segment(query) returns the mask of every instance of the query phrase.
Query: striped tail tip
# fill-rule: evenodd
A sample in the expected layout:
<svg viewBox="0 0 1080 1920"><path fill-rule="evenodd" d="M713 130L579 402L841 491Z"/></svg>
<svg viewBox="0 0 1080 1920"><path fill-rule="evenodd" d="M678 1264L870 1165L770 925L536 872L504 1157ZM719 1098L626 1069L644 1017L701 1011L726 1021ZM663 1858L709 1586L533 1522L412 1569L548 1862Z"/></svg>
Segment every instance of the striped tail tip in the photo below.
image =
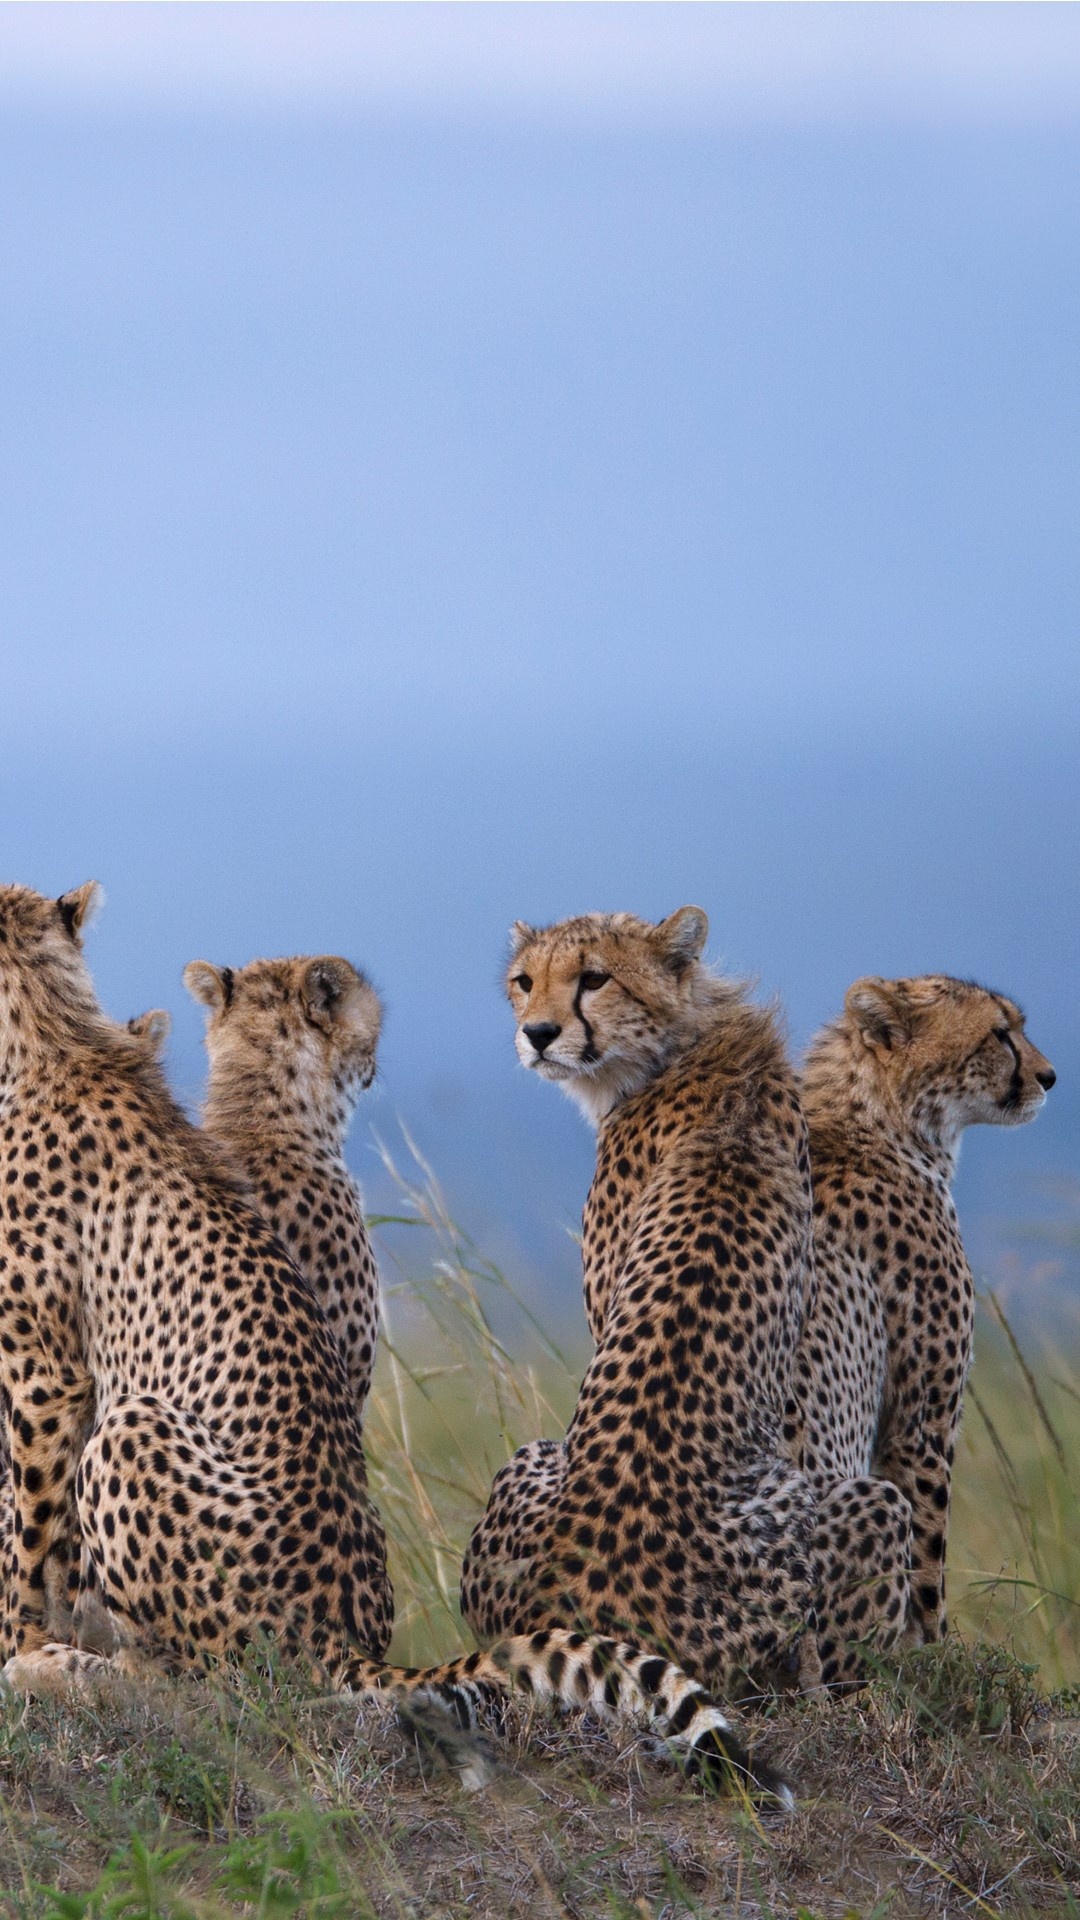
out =
<svg viewBox="0 0 1080 1920"><path fill-rule="evenodd" d="M494 1777L496 1768L487 1745L474 1732L466 1732L442 1706L417 1694L398 1694L396 1701L398 1722L405 1735L411 1738L422 1755L432 1757L456 1774L463 1790L470 1793L483 1790Z"/></svg>
<svg viewBox="0 0 1080 1920"><path fill-rule="evenodd" d="M770 1801L786 1812L794 1812L796 1805L795 1792L782 1774L742 1746L727 1726L721 1723L703 1730L681 1757L685 1772L709 1791L718 1793L730 1790L733 1784L738 1785L754 1799Z"/></svg>

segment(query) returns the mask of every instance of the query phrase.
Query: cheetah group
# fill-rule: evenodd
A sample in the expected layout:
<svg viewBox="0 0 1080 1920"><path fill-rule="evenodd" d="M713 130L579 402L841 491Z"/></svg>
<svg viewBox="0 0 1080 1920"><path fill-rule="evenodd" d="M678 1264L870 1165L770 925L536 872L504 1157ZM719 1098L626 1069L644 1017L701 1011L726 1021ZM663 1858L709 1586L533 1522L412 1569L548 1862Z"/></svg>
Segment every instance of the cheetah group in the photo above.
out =
<svg viewBox="0 0 1080 1920"><path fill-rule="evenodd" d="M7 1684L29 1692L92 1686L98 1673L197 1670L269 1641L334 1690L389 1695L470 1787L488 1777L477 1719L511 1692L649 1725L688 1770L790 1805L792 1788L739 1736L726 1703L781 1684L821 1692L860 1685L869 1651L941 1638L952 1461L972 1343L972 1284L949 1191L963 1129L1032 1119L1055 1078L1012 999L951 976L858 980L796 1074L776 1014L705 963L706 915L688 906L656 925L624 912L514 928L507 982L521 1064L569 1092L597 1133L597 1159L583 1226L584 1303L595 1348L566 1435L532 1439L500 1470L464 1555L461 1608L480 1646L430 1670L386 1665L394 1612L383 1527L368 1485L361 1426L379 1337L378 1273L343 1143L358 1099L375 1074L382 1008L366 977L338 955L259 960L237 969L192 960L183 979L208 1012L209 1079L201 1126L172 1097L162 1068L163 1014L116 1023L99 1006L82 948L98 890L92 883L54 900L17 885L0 888L0 1118L4 1187L0 1229L0 1543Z"/></svg>

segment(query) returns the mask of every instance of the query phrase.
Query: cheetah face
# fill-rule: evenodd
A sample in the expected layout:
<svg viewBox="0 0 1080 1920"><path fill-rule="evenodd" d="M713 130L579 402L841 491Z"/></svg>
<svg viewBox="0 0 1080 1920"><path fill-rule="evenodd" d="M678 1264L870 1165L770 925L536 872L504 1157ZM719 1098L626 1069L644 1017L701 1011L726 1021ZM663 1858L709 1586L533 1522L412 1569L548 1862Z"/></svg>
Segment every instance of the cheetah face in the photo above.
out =
<svg viewBox="0 0 1080 1920"><path fill-rule="evenodd" d="M992 1018L959 1078L960 1104L967 1114L966 1124L1020 1125L1032 1119L1039 1112L1057 1078L1053 1067L1027 1037L1022 1013L1012 1003L1000 1001L1001 1017Z"/></svg>
<svg viewBox="0 0 1080 1920"><path fill-rule="evenodd" d="M336 956L255 961L239 971L195 960L185 969L184 980L192 994L211 1010L206 1039L213 1082L274 1088L283 1099L295 1099L315 1109L352 1106L360 1090L369 1086L375 1074L382 1013L380 1001L367 979L345 959Z"/></svg>
<svg viewBox="0 0 1080 1920"><path fill-rule="evenodd" d="M892 981L863 980L850 989L845 1007L894 1099L908 1112L933 1128L943 1138L954 1137L971 1124L1020 1125L1035 1117L1057 1077L1052 1066L1027 1037L1023 1013L1014 1002L983 987L942 975Z"/></svg>
<svg viewBox="0 0 1080 1920"><path fill-rule="evenodd" d="M708 926L704 912L688 906L656 925L627 914L581 916L542 930L516 923L506 989L517 1020L516 1047L520 1062L541 1077L562 1085L595 1122L664 1067L685 1023Z"/></svg>

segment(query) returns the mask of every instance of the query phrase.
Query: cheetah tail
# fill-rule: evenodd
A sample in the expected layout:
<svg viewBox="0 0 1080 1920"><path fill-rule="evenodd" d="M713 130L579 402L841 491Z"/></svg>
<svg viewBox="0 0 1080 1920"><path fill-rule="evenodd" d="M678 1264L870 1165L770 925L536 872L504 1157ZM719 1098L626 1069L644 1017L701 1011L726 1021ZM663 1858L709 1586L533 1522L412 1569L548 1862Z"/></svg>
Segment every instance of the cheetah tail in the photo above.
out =
<svg viewBox="0 0 1080 1920"><path fill-rule="evenodd" d="M422 1690L410 1691L398 1690L396 1695L397 1717L402 1731L424 1752L436 1755L446 1767L457 1773L460 1785L466 1792L475 1792L487 1786L495 1771L489 1745L478 1733L475 1726L462 1727L460 1714L449 1710L444 1696L434 1700Z"/></svg>
<svg viewBox="0 0 1080 1920"><path fill-rule="evenodd" d="M734 1783L791 1811L795 1804L792 1788L777 1771L744 1748L729 1720L701 1686L676 1665L629 1642L557 1628L503 1639L484 1652L474 1652L436 1667L418 1670L388 1667L360 1658L350 1659L340 1671L337 1684L350 1690L393 1691L406 1706L406 1724L420 1699L438 1708L464 1730L475 1732L480 1708L515 1691L556 1707L590 1710L609 1722L645 1721L674 1751L685 1771L714 1788ZM466 1779L465 1755L455 1761L436 1722L434 1728L418 1730L456 1766L464 1784L483 1785L483 1778Z"/></svg>

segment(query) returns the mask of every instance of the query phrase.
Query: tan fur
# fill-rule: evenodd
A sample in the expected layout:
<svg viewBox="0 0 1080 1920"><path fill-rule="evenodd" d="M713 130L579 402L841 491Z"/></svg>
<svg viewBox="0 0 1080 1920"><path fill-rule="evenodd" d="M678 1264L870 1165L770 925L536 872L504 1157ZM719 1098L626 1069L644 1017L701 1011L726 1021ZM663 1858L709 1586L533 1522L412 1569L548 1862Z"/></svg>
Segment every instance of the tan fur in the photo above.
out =
<svg viewBox="0 0 1080 1920"><path fill-rule="evenodd" d="M138 1016L131 1017L127 1024L129 1032L146 1044L155 1058L161 1058L171 1027L171 1018L166 1009L152 1009Z"/></svg>
<svg viewBox="0 0 1080 1920"><path fill-rule="evenodd" d="M14 1511L7 1614L9 1683L34 1691L83 1682L104 1660L50 1639L47 1595L84 1546L117 1637L134 1653L197 1668L267 1634L348 1690L407 1691L470 1716L478 1699L520 1685L541 1698L643 1715L699 1757L749 1768L722 1715L690 1677L632 1647L556 1631L513 1641L421 1673L384 1666L392 1607L381 1522L368 1494L360 1428L340 1351L308 1284L222 1165L221 1153L174 1106L147 1038L111 1023L98 1006L78 941L94 889L50 901L21 887L0 888L0 1139L8 1184L0 1231L0 1383L6 1396ZM483 1770L475 1751L460 1762L461 1777L476 1785ZM324 1019L327 981L314 979L313 1018ZM754 1774L770 1791L787 1792L766 1767Z"/></svg>
<svg viewBox="0 0 1080 1920"><path fill-rule="evenodd" d="M717 978L699 959L708 923L693 906L654 926L628 914L584 916L543 931L517 926L508 982L521 1061L568 1092L599 1124L597 1166L583 1221L585 1304L596 1347L564 1445L541 1441L521 1450L500 1474L466 1557L461 1595L467 1619L484 1634L578 1618L598 1627L628 1624L708 1682L727 1685L741 1669L761 1670L783 1656L811 1612L811 1491L783 1454L781 1422L809 1276L810 1190L805 1132L791 1074L772 1014L750 1004L738 984Z"/></svg>
<svg viewBox="0 0 1080 1920"><path fill-rule="evenodd" d="M584 916L538 932L519 921L513 928L514 949L507 978L507 992L518 1019L516 1046L521 1063L562 1087L595 1125L616 1105L646 1084L702 1033L713 1012L740 999L739 984L720 978L698 963L709 925L701 908L687 907L655 926L626 913ZM556 1026L556 1036L538 1053L527 1028ZM616 993L588 985L589 979L618 982Z"/></svg>
<svg viewBox="0 0 1080 1920"><path fill-rule="evenodd" d="M361 1413L370 1387L378 1328L378 1276L363 1217L361 1195L344 1159L343 1142L359 1094L373 1079L383 1011L374 990L348 961L336 956L256 961L238 971L195 961L185 969L185 984L211 1012L206 1035L210 1072L203 1130L230 1156L250 1185L253 1203L311 1284L343 1355L357 1411Z"/></svg>
<svg viewBox="0 0 1080 1920"><path fill-rule="evenodd" d="M76 1555L68 1556L66 1543L50 1561L46 1581L46 1631L51 1639L64 1639L74 1630L77 1617L80 1643L112 1649L116 1640L93 1591L93 1566L85 1557L81 1571ZM10 1456L8 1449L8 1421L6 1416L0 1423L0 1565L9 1566L13 1549L14 1514ZM129 1019L126 1030L146 1046L153 1057L159 1058L172 1023L166 1009L155 1009ZM70 916L73 933L79 937L101 903L101 888L83 888L61 899L71 902ZM93 1416L92 1401L86 1401L84 1428L89 1431ZM72 1509L70 1535L77 1531Z"/></svg>
<svg viewBox="0 0 1080 1920"><path fill-rule="evenodd" d="M1054 1071L1026 1037L1021 1010L1001 995L944 975L858 982L848 991L843 1015L817 1037L808 1054L802 1086L813 1168L817 1293L798 1355L788 1437L827 1509L839 1490L859 1480L866 1494L860 1518L841 1517L850 1578L821 1623L820 1643L826 1680L851 1675L850 1643L875 1630L879 1647L904 1633L917 1641L939 1639L945 1630L944 1568L953 1458L972 1340L973 1287L949 1190L960 1136L969 1124L1022 1125L1040 1109ZM888 1535L894 1543L883 1560L879 1548Z"/></svg>

